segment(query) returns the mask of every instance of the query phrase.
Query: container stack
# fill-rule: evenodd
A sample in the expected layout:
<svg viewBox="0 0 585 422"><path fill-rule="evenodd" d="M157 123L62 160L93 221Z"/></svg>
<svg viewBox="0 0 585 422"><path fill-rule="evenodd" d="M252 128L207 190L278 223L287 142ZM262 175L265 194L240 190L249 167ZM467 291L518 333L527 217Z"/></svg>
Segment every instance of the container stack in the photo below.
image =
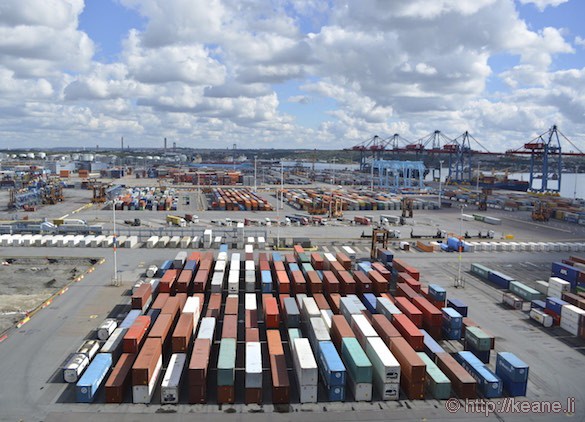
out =
<svg viewBox="0 0 585 422"><path fill-rule="evenodd" d="M442 309L442 321L443 319L442 332L443 338L450 340L460 340L462 337L462 315L453 308L448 307Z"/></svg>
<svg viewBox="0 0 585 422"><path fill-rule="evenodd" d="M290 341L293 365L297 378L297 382L299 393L300 403L316 403L318 394L318 367L309 340L305 338L295 338Z"/></svg>
<svg viewBox="0 0 585 422"><path fill-rule="evenodd" d="M183 378L184 371L187 359L187 355L184 353L174 353L171 357L161 383L161 404L178 404L179 402L180 394Z"/></svg>
<svg viewBox="0 0 585 422"><path fill-rule="evenodd" d="M401 369L399 363L380 337L371 337L366 340L365 351L367 356L371 361L373 369L373 380L374 390L381 400L397 400L399 397L400 383L400 373Z"/></svg>
<svg viewBox="0 0 585 422"><path fill-rule="evenodd" d="M489 363L490 356L490 352L494 347L494 337L489 335L478 327L467 326L465 331L464 348L466 351L470 351L475 357L485 364Z"/></svg>
<svg viewBox="0 0 585 422"><path fill-rule="evenodd" d="M147 338L142 347L132 367L132 381L133 403L141 403L146 404L150 403L160 375L163 361L162 352L162 344L160 338Z"/></svg>
<svg viewBox="0 0 585 422"><path fill-rule="evenodd" d="M318 341L317 346L318 350L319 368L320 372L325 388L328 401L345 401L345 395L346 369L340 356L332 342L328 340L324 341ZM311 319L313 322L314 318Z"/></svg>
<svg viewBox="0 0 585 422"><path fill-rule="evenodd" d="M450 398L451 392L451 382L448 377L444 374L430 357L425 352L418 352L417 354L424 363L426 367L426 381L425 383L426 389L432 396L434 398L438 400L445 400Z"/></svg>
<svg viewBox="0 0 585 422"><path fill-rule="evenodd" d="M547 292L547 297L562 298L562 293L570 291L571 285L569 282L557 277L549 277L549 286Z"/></svg>
<svg viewBox="0 0 585 422"><path fill-rule="evenodd" d="M286 404L290 403L290 386L284 351L280 334L278 330L266 330L271 377L272 379L272 402L275 404Z"/></svg>
<svg viewBox="0 0 585 422"><path fill-rule="evenodd" d="M579 336L583 338L583 332L585 329L585 310L581 309L576 306L571 304L567 304L562 306L561 310L560 327L569 333L574 336Z"/></svg>
<svg viewBox="0 0 585 422"><path fill-rule="evenodd" d="M91 403L95 400L96 394L105 381L108 374L112 366L112 355L105 353L98 353L95 357L81 378L76 382L76 401L79 403Z"/></svg>
<svg viewBox="0 0 585 422"><path fill-rule="evenodd" d="M462 352L457 352L454 356L457 361L477 380L478 380L477 385L480 393L487 399L501 397L503 388L502 381L492 370L472 353L468 351L464 351Z"/></svg>
<svg viewBox="0 0 585 422"><path fill-rule="evenodd" d="M507 352L498 352L496 359L496 374L502 381L504 391L510 396L514 397L519 396L526 396L529 370L529 366L519 359L514 354Z"/></svg>

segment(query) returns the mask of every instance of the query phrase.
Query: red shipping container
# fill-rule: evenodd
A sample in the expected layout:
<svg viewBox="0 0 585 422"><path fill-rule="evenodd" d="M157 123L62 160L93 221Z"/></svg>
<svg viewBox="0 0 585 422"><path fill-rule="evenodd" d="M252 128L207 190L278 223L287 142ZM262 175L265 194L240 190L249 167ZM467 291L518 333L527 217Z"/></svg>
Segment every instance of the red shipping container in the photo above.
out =
<svg viewBox="0 0 585 422"><path fill-rule="evenodd" d="M163 275L159 283L159 289L160 293L169 293L172 295L174 295L176 291L176 287L175 284L178 277L178 270L172 269L168 269Z"/></svg>
<svg viewBox="0 0 585 422"><path fill-rule="evenodd" d="M338 278L340 282L340 287L341 293L345 295L352 294L356 294L356 283L352 275L347 271L342 271L338 273Z"/></svg>
<svg viewBox="0 0 585 422"><path fill-rule="evenodd" d="M335 293L339 293L340 291L340 283L335 274L331 271L326 270L328 271L323 271L323 280L324 290L328 293L330 294Z"/></svg>
<svg viewBox="0 0 585 422"><path fill-rule="evenodd" d="M197 261L197 262L201 261L201 253L199 252L191 252L187 260L190 261Z"/></svg>
<svg viewBox="0 0 585 422"><path fill-rule="evenodd" d="M342 265L345 270L350 271L352 267L352 263L350 258L345 254L344 253L338 252L336 256L337 261Z"/></svg>
<svg viewBox="0 0 585 422"><path fill-rule="evenodd" d="M170 314L163 314L161 313L155 322L151 330L148 335L149 338L159 338L163 346L163 352L167 347L170 343L174 326L174 322Z"/></svg>
<svg viewBox="0 0 585 422"><path fill-rule="evenodd" d="M311 264L315 270L324 270L324 257L319 253L314 252L316 253L311 253Z"/></svg>
<svg viewBox="0 0 585 422"><path fill-rule="evenodd" d="M146 338L146 335L150 326L151 317L147 316L139 316L125 334L123 338L123 352L137 354L140 350L143 343Z"/></svg>
<svg viewBox="0 0 585 422"><path fill-rule="evenodd" d="M309 291L313 294L320 293L323 291L322 286L323 284L317 273L314 271L307 271L306 276L308 280L309 287Z"/></svg>
<svg viewBox="0 0 585 422"><path fill-rule="evenodd" d="M408 284L404 283L397 283L396 288L396 295L397 297L401 296L406 297L411 301L416 297L422 297L422 296L411 288Z"/></svg>
<svg viewBox="0 0 585 422"><path fill-rule="evenodd" d="M395 337L391 339L389 346L390 350L400 364L401 370L401 379L404 375L409 381L409 383L424 383L426 375L426 365L422 359L418 356L416 352L404 338L400 337Z"/></svg>
<svg viewBox="0 0 585 422"><path fill-rule="evenodd" d="M238 323L237 315L225 315L223 321L222 334L222 338L228 338L237 339L237 321Z"/></svg>
<svg viewBox="0 0 585 422"><path fill-rule="evenodd" d="M200 271L205 270L210 272L213 268L214 267L213 263L214 263L213 259L203 259L203 257L200 263L199 262L199 267L198 271Z"/></svg>
<svg viewBox="0 0 585 422"><path fill-rule="evenodd" d="M152 287L150 283L145 283L140 285L132 295L131 300L131 305L132 309L138 309L144 311L148 306L149 300L151 300L152 292Z"/></svg>
<svg viewBox="0 0 585 422"><path fill-rule="evenodd" d="M220 293L212 293L210 296L207 309L206 316L208 317L212 317L219 318L222 298Z"/></svg>
<svg viewBox="0 0 585 422"><path fill-rule="evenodd" d="M388 281L378 272L374 270L370 270L367 274L371 281L373 286L373 290L376 294L380 294L388 291Z"/></svg>
<svg viewBox="0 0 585 422"><path fill-rule="evenodd" d="M258 261L261 262L267 262L269 261L268 254L263 252L262 252L258 254Z"/></svg>
<svg viewBox="0 0 585 422"><path fill-rule="evenodd" d="M405 283L409 285L413 290L419 293L421 293L421 283L413 278L410 274L403 272L399 272L397 276L397 283Z"/></svg>
<svg viewBox="0 0 585 422"><path fill-rule="evenodd" d="M238 315L238 296L236 295L228 295L225 302L224 314L227 315Z"/></svg>
<svg viewBox="0 0 585 422"><path fill-rule="evenodd" d="M263 298L264 318L266 328L271 328L278 329L280 324L280 317L277 303L276 298L270 296Z"/></svg>
<svg viewBox="0 0 585 422"><path fill-rule="evenodd" d="M440 370L450 379L453 391L461 399L474 399L478 396L476 390L477 382L449 353L443 352L441 353L436 353L435 358L436 363Z"/></svg>
<svg viewBox="0 0 585 422"><path fill-rule="evenodd" d="M254 328L258 327L258 319L257 310L245 310L245 328Z"/></svg>
<svg viewBox="0 0 585 422"><path fill-rule="evenodd" d="M332 326L331 327L331 338L339 353L341 353L341 347L343 338L355 338L355 334L351 328L345 317L342 315L333 315L331 319Z"/></svg>
<svg viewBox="0 0 585 422"><path fill-rule="evenodd" d="M206 384L207 374L211 351L211 342L207 339L195 339L188 369L188 383L190 386Z"/></svg>
<svg viewBox="0 0 585 422"><path fill-rule="evenodd" d="M282 261L273 261L273 265L274 269L275 272L282 271L286 271L284 264Z"/></svg>
<svg viewBox="0 0 585 422"><path fill-rule="evenodd" d="M153 304L152 303L151 309L157 309L162 310L166 302L169 297L169 293L159 293L156 299Z"/></svg>
<svg viewBox="0 0 585 422"><path fill-rule="evenodd" d="M329 270L333 272L337 277L340 271L346 271L342 264L340 262L336 261L333 261L329 263Z"/></svg>
<svg viewBox="0 0 585 422"><path fill-rule="evenodd" d="M420 272L414 268L413 268L409 266L401 260L397 259L393 259L392 267L398 272L406 272L412 276L415 280L420 281Z"/></svg>
<svg viewBox="0 0 585 422"><path fill-rule="evenodd" d="M420 331L406 315L402 314L394 314L391 322L408 342L416 351L424 351L424 336Z"/></svg>
<svg viewBox="0 0 585 422"><path fill-rule="evenodd" d="M247 404L258 404L258 405L262 404L262 388L245 388L245 394L244 403Z"/></svg>
<svg viewBox="0 0 585 422"><path fill-rule="evenodd" d="M414 323L416 327L421 328L423 327L423 315L421 310L420 310L412 303L405 297L395 297L395 305Z"/></svg>
<svg viewBox="0 0 585 422"><path fill-rule="evenodd" d="M129 388L131 380L131 370L137 354L131 354L123 353L120 357L117 363L105 384L105 403L122 403L126 392Z"/></svg>
<svg viewBox="0 0 585 422"><path fill-rule="evenodd" d="M281 294L286 293L286 294L290 293L291 289L290 288L290 281L288 275L285 271L278 271L276 274L276 278L278 286L278 290Z"/></svg>
<svg viewBox="0 0 585 422"><path fill-rule="evenodd" d="M300 254L304 253L304 249L300 244L299 246L298 244L293 246L294 254L297 259L299 258L299 254Z"/></svg>
<svg viewBox="0 0 585 422"><path fill-rule="evenodd" d="M258 342L260 341L259 330L258 328L246 328L245 333L245 341L248 342Z"/></svg>
<svg viewBox="0 0 585 422"><path fill-rule="evenodd" d="M386 281L390 282L392 277L392 275L391 271L386 268L383 264L379 263L372 263L372 269L376 270L378 272L383 276Z"/></svg>
<svg viewBox="0 0 585 422"><path fill-rule="evenodd" d="M284 261L287 263L296 263L297 261L296 257L291 253L287 254L284 254Z"/></svg>
<svg viewBox="0 0 585 422"><path fill-rule="evenodd" d="M172 353L188 353L191 344L194 331L193 322L194 322L192 313L184 313L186 314L181 314L172 335L171 344Z"/></svg>
<svg viewBox="0 0 585 422"><path fill-rule="evenodd" d="M202 269L200 268L196 274L194 278L194 292L204 292L206 291L209 279L210 270L206 269Z"/></svg>
<svg viewBox="0 0 585 422"><path fill-rule="evenodd" d="M178 293L177 292L176 297L179 301L179 312L181 312L185 305L188 297L186 293Z"/></svg>
<svg viewBox="0 0 585 422"><path fill-rule="evenodd" d="M268 261L260 261L259 264L259 270L262 271L270 271L270 265Z"/></svg>
<svg viewBox="0 0 585 422"><path fill-rule="evenodd" d="M312 295L317 305L320 310L331 310L330 306L325 297L322 293L317 293Z"/></svg>
<svg viewBox="0 0 585 422"><path fill-rule="evenodd" d="M193 280L193 271L191 270L183 270L179 276L176 285L177 283L177 292L184 293L188 293L190 292Z"/></svg>
<svg viewBox="0 0 585 422"><path fill-rule="evenodd" d="M275 329L266 329L267 343L268 351L270 355L284 355L284 351L280 334L279 330Z"/></svg>
<svg viewBox="0 0 585 422"><path fill-rule="evenodd" d="M374 329L387 346L390 347L391 339L395 337L402 337L400 333L394 325L390 321L385 315L379 314L374 314L371 319L371 323Z"/></svg>
<svg viewBox="0 0 585 422"><path fill-rule="evenodd" d="M156 368L160 361L162 354L162 346L159 338L147 338L140 352L136 358L132 367L132 385L148 385L155 373Z"/></svg>
<svg viewBox="0 0 585 422"><path fill-rule="evenodd" d="M353 276L356 283L356 290L358 294L368 293L373 291L372 281L370 279L367 274L361 271L354 271Z"/></svg>
<svg viewBox="0 0 585 422"><path fill-rule="evenodd" d="M245 260L248 261L253 261L254 259L254 254L252 253L245 253Z"/></svg>
<svg viewBox="0 0 585 422"><path fill-rule="evenodd" d="M292 285L292 289L294 294L305 293L307 293L306 282L306 281L301 271L291 271Z"/></svg>
<svg viewBox="0 0 585 422"><path fill-rule="evenodd" d="M330 294L326 296L326 297L331 308L334 314L339 314L340 312L340 301L341 295L337 293L330 293Z"/></svg>
<svg viewBox="0 0 585 422"><path fill-rule="evenodd" d="M271 371L272 387L272 402L275 404L286 404L290 403L290 386L286 364L286 362L284 354L276 355L271 354L269 357Z"/></svg>
<svg viewBox="0 0 585 422"><path fill-rule="evenodd" d="M412 299L412 303L422 312L423 318L423 327L442 326L442 312L434 306L426 299L423 297L416 297Z"/></svg>
<svg viewBox="0 0 585 422"><path fill-rule="evenodd" d="M218 386L217 389L217 403L220 404L233 404L235 401L235 387L233 386Z"/></svg>

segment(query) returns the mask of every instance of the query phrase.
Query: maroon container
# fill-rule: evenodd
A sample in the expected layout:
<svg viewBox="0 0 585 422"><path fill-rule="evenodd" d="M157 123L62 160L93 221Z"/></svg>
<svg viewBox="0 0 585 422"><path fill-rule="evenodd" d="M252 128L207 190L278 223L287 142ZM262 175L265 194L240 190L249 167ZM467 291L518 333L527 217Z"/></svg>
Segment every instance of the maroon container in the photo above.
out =
<svg viewBox="0 0 585 422"><path fill-rule="evenodd" d="M422 328L423 324L423 316L422 311L417 308L414 304L404 297L395 297L395 304L414 324L417 328Z"/></svg>
<svg viewBox="0 0 585 422"><path fill-rule="evenodd" d="M345 317L342 315L333 315L331 319L332 326L331 327L331 338L339 353L341 353L341 349L342 343L343 338L356 338L355 334L351 328Z"/></svg>
<svg viewBox="0 0 585 422"><path fill-rule="evenodd" d="M206 316L208 317L212 317L219 318L221 305L222 297L220 293L212 293L210 296L207 308Z"/></svg>
<svg viewBox="0 0 585 422"><path fill-rule="evenodd" d="M143 311L147 308L149 300L151 299L152 293L152 287L150 283L145 283L140 285L132 295L131 300L131 305L132 309L138 309Z"/></svg>
<svg viewBox="0 0 585 422"><path fill-rule="evenodd" d="M188 369L188 382L189 386L205 385L207 381L207 375L211 350L211 342L207 339L195 339Z"/></svg>
<svg viewBox="0 0 585 422"><path fill-rule="evenodd" d="M146 335L149 329L150 325L151 318L148 316L139 316L125 334L123 338L122 345L123 353L127 353L136 354L140 351L140 349L146 338Z"/></svg>
<svg viewBox="0 0 585 422"><path fill-rule="evenodd" d="M180 315L180 316L176 326L173 332L171 342L172 353L188 353L190 347L192 343L193 331L193 322L194 322L192 313L184 313Z"/></svg>
<svg viewBox="0 0 585 422"><path fill-rule="evenodd" d="M162 346L159 338L148 338L145 342L132 366L132 385L148 385L154 375L154 372L161 356L162 352Z"/></svg>
<svg viewBox="0 0 585 422"><path fill-rule="evenodd" d="M296 294L303 293L307 293L306 281L301 271L291 271L291 278L293 282L292 285L292 289L295 295Z"/></svg>
<svg viewBox="0 0 585 422"><path fill-rule="evenodd" d="M423 360L418 356L416 352L404 338L400 337L395 337L390 339L390 344L389 346L392 353L400 364L401 370L401 376L407 377L410 383L424 383L426 375L426 366Z"/></svg>
<svg viewBox="0 0 585 422"><path fill-rule="evenodd" d="M324 289L328 294L336 293L340 293L340 283L336 275L332 271L323 271L323 281Z"/></svg>
<svg viewBox="0 0 585 422"><path fill-rule="evenodd" d="M424 337L421 332L406 315L402 314L397 314L392 316L393 317L391 322L413 348L414 350L419 351L424 351Z"/></svg>
<svg viewBox="0 0 585 422"><path fill-rule="evenodd" d="M323 284L316 271L307 271L306 276L308 280L309 287L309 291L314 295L314 294L321 293L323 290Z"/></svg>
<svg viewBox="0 0 585 422"><path fill-rule="evenodd" d="M358 294L368 293L373 291L373 287L371 279L369 278L367 274L361 271L354 271L353 276L356 283L356 290Z"/></svg>
<svg viewBox="0 0 585 422"><path fill-rule="evenodd" d="M220 404L233 404L235 401L235 387L233 386L218 386L217 389L217 403Z"/></svg>
<svg viewBox="0 0 585 422"><path fill-rule="evenodd" d="M245 388L245 398L244 400L245 404L256 404L261 405L262 403L262 388Z"/></svg>
<svg viewBox="0 0 585 422"><path fill-rule="evenodd" d="M356 294L356 283L352 275L347 271L340 271L338 274L338 278L340 282L340 287L341 293L345 295L352 294Z"/></svg>
<svg viewBox="0 0 585 422"><path fill-rule="evenodd" d="M222 334L222 338L230 338L237 339L237 315L225 315L223 321Z"/></svg>
<svg viewBox="0 0 585 422"><path fill-rule="evenodd" d="M121 403L124 401L125 393L129 388L131 380L131 372L133 364L136 358L135 354L124 353L120 357L116 365L107 380L105 386L105 403Z"/></svg>
<svg viewBox="0 0 585 422"><path fill-rule="evenodd" d="M455 360L449 353L444 352L435 354L435 362L441 371L450 379L453 391L461 399L473 399L477 397L476 386L477 384L475 379L458 363Z"/></svg>
<svg viewBox="0 0 585 422"><path fill-rule="evenodd" d="M225 315L237 315L238 313L238 297L236 296L228 296L225 301L225 305L224 312Z"/></svg>
<svg viewBox="0 0 585 422"><path fill-rule="evenodd" d="M387 346L390 346L392 338L398 337L402 337L400 333L394 325L390 321L385 315L379 314L375 314L371 316L371 323L374 329Z"/></svg>
<svg viewBox="0 0 585 422"><path fill-rule="evenodd" d="M151 309L157 309L162 310L167 300L170 296L169 293L159 293L156 298L156 299L153 304L152 303Z"/></svg>
<svg viewBox="0 0 585 422"><path fill-rule="evenodd" d="M331 310L330 306L325 297L322 293L316 293L312 295L317 305L320 310Z"/></svg>
<svg viewBox="0 0 585 422"><path fill-rule="evenodd" d="M286 404L290 403L290 385L286 366L286 362L284 354L272 355L269 356L272 384L272 400L273 404Z"/></svg>

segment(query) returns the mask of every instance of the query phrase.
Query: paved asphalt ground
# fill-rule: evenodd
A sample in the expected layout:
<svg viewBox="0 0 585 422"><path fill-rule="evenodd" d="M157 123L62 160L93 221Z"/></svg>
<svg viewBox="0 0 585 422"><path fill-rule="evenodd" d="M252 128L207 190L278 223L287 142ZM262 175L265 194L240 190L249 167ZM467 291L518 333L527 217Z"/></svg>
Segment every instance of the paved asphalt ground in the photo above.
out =
<svg viewBox="0 0 585 422"><path fill-rule="evenodd" d="M360 403L320 403L316 405L294 405L286 409L274 409L272 405L256 406L179 405L173 406L123 404L119 405L91 404L74 404L73 389L62 382L59 368L66 359L97 326L117 305L129 301L124 295L147 265L174 257L178 250L144 249L119 249L119 270L124 281L121 287L109 287L113 270L112 251L100 248L0 248L0 256L80 256L105 257L106 261L85 277L19 329L14 328L0 344L0 421L178 421L187 420L216 421L285 421L292 420L315 421L333 420L346 421L486 419L483 414L465 412L463 408L453 415L445 410L445 403L437 400ZM452 281L458 270L457 255L448 253L399 252L395 254L421 270L422 281L438 283L448 289L448 295L463 299L469 306L471 318L496 335L496 351L512 351L530 365L530 378L527 397L520 400L559 400L565 403L568 397L575 397L576 410L574 415L492 413L487 419L492 420L585 420L585 342L572 337L559 328L545 329L530 321L525 313L504 308L499 304L502 293L465 272L466 286L463 290L452 288ZM527 213L513 213L490 210L486 214L503 218L503 226L491 226L474 221L462 223L463 231L496 230L498 236L512 233L517 241L552 241L585 240L585 228L553 221L547 225L531 222ZM483 252L463 255L463 270L468 271L470 262L480 262L530 283L548 278L551 262L567 257L567 252ZM368 256L368 241L358 239L362 231L369 232L370 228L358 226L268 228L270 236L303 236L311 237L322 251L336 252L340 245L355 242L358 256ZM415 230L434 230L438 227L457 234L459 229L458 209L445 209L438 211L415 211ZM136 217L164 221L165 212L128 212L118 214L120 220ZM210 219L227 217L244 219L246 213L225 213L201 212L202 226L209 226ZM79 218L107 220L111 212L90 209L79 213ZM252 218L276 217L276 213L249 213ZM394 211L371 212L363 211L345 215L351 215L398 213ZM461 344L448 341L450 350L461 350ZM408 226L397 227L404 233L411 233ZM496 363L494 352L491 367Z"/></svg>

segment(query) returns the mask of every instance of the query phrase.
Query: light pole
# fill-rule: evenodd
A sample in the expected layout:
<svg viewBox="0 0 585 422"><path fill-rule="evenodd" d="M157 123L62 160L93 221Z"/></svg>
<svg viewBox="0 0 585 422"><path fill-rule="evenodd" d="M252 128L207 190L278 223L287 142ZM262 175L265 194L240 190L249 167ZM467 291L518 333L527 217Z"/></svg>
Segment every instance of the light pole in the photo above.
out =
<svg viewBox="0 0 585 422"><path fill-rule="evenodd" d="M255 154L254 159L254 192L257 192L257 157Z"/></svg>
<svg viewBox="0 0 585 422"><path fill-rule="evenodd" d="M463 281L461 277L462 257L463 242L462 237L462 233L463 209L468 206L465 204L459 204L460 212L460 219L459 232L458 255L458 273L457 278L455 282L455 287L463 287L464 285Z"/></svg>
<svg viewBox="0 0 585 422"><path fill-rule="evenodd" d="M332 167L333 172L332 181L332 185L335 185L335 165L336 159L335 157L332 159L333 163L333 169Z"/></svg>
<svg viewBox="0 0 585 422"><path fill-rule="evenodd" d="M371 167L371 190L373 193L374 189L374 160L372 160Z"/></svg>
<svg viewBox="0 0 585 422"><path fill-rule="evenodd" d="M112 199L113 221L113 249L114 271L114 275L112 281L112 285L119 286L118 272L117 263L117 245L116 222L116 200L114 196Z"/></svg>
<svg viewBox="0 0 585 422"><path fill-rule="evenodd" d="M280 208L283 209L283 179L284 181L283 174L283 162L281 161L281 196L281 201Z"/></svg>
<svg viewBox="0 0 585 422"><path fill-rule="evenodd" d="M442 198L441 194L442 190L442 165L444 161L442 160L439 161L440 166L439 181L439 208L442 208Z"/></svg>
<svg viewBox="0 0 585 422"><path fill-rule="evenodd" d="M479 187L480 169L480 161L478 161L477 166L476 186L476 190L479 194Z"/></svg>

